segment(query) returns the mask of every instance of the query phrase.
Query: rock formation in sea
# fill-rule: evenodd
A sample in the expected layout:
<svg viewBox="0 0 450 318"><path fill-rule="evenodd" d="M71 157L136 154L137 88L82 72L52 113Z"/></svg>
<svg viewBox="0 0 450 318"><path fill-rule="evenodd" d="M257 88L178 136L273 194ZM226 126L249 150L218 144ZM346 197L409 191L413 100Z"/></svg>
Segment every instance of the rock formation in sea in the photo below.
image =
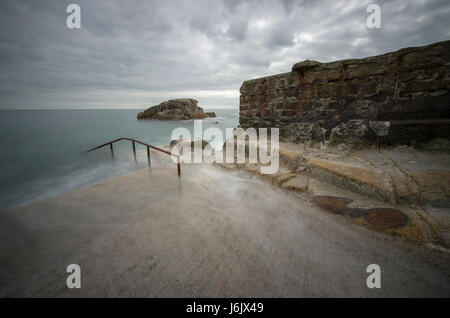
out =
<svg viewBox="0 0 450 318"><path fill-rule="evenodd" d="M151 107L144 111L137 114L137 119L149 119L172 120L197 119L201 119L211 117L216 117L215 112L205 112L201 107L197 105L198 101L194 99L189 99L185 98L183 99L174 99L163 102L158 105Z"/></svg>
<svg viewBox="0 0 450 318"><path fill-rule="evenodd" d="M361 59L352 59L324 63L308 60L294 64L291 72L244 81L240 89L240 110L239 121L241 127L279 127L282 140L292 142L328 141L356 145L378 142L386 144L411 144L425 142L434 138L450 138L450 40L421 47L404 48L398 51Z"/></svg>

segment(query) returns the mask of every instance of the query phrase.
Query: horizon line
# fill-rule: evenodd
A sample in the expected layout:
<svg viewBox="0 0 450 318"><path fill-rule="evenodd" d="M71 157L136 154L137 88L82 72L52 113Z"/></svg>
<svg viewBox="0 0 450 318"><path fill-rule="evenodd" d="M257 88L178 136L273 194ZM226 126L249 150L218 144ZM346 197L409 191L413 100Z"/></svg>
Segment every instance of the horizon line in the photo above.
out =
<svg viewBox="0 0 450 318"><path fill-rule="evenodd" d="M78 110L144 110L147 108L42 108L34 109L36 108L30 109L23 108L15 109L10 109L6 108L4 109L0 108L0 111L39 111L60 110L65 110L69 111ZM207 108L201 107L205 110L237 110L240 108L238 107L233 107L211 108Z"/></svg>

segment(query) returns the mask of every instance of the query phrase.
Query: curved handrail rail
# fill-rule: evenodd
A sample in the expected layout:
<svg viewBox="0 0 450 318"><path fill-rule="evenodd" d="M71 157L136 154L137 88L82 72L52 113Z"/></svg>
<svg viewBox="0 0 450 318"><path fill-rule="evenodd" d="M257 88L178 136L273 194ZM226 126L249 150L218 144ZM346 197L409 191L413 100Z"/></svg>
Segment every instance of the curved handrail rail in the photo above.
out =
<svg viewBox="0 0 450 318"><path fill-rule="evenodd" d="M113 153L113 143L123 140L127 140L132 142L134 155L135 153L136 155L135 143L138 143L147 147L147 154L149 161L149 166L150 164L150 148L154 149L161 152L165 153L169 155L174 156L177 158L177 167L179 177L181 174L180 160L180 156L176 154L173 154L169 151L143 142L132 138L122 137L117 139L116 139L90 149L83 153L87 153L101 148L109 145L111 150L111 153Z"/></svg>

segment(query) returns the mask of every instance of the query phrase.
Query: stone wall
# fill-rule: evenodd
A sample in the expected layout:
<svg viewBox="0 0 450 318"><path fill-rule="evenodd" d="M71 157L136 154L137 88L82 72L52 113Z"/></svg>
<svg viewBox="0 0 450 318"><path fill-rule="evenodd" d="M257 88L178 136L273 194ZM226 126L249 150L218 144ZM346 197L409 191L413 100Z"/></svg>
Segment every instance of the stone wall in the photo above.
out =
<svg viewBox="0 0 450 318"><path fill-rule="evenodd" d="M314 139L335 139L351 137L357 141L369 140L378 134L383 141L390 143L422 141L437 137L450 138L449 124L444 121L450 117L450 40L422 47L408 48L377 56L360 59L354 59L323 63L307 60L294 65L291 72L245 81L240 88L240 126L244 128L251 127L279 127L281 136L288 140L297 142ZM438 118L440 122L434 122Z"/></svg>

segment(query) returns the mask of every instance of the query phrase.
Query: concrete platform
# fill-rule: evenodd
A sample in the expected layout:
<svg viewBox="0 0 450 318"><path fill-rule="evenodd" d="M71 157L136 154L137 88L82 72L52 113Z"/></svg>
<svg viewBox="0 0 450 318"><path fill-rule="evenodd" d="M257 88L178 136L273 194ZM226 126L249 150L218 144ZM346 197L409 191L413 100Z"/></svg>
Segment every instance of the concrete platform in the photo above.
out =
<svg viewBox="0 0 450 318"><path fill-rule="evenodd" d="M312 297L320 296L355 297L385 297L450 296L450 256L443 252L431 251L398 238L369 230L341 217L325 212L298 194L284 189L241 171L231 171L215 166L183 165L181 178L177 178L175 165L169 164L149 170L143 170L96 185L0 214L0 297L30 296L59 297ZM66 284L66 266L73 263L81 266L81 289L67 289ZM378 264L381 268L381 289L369 289L366 285L368 264Z"/></svg>

